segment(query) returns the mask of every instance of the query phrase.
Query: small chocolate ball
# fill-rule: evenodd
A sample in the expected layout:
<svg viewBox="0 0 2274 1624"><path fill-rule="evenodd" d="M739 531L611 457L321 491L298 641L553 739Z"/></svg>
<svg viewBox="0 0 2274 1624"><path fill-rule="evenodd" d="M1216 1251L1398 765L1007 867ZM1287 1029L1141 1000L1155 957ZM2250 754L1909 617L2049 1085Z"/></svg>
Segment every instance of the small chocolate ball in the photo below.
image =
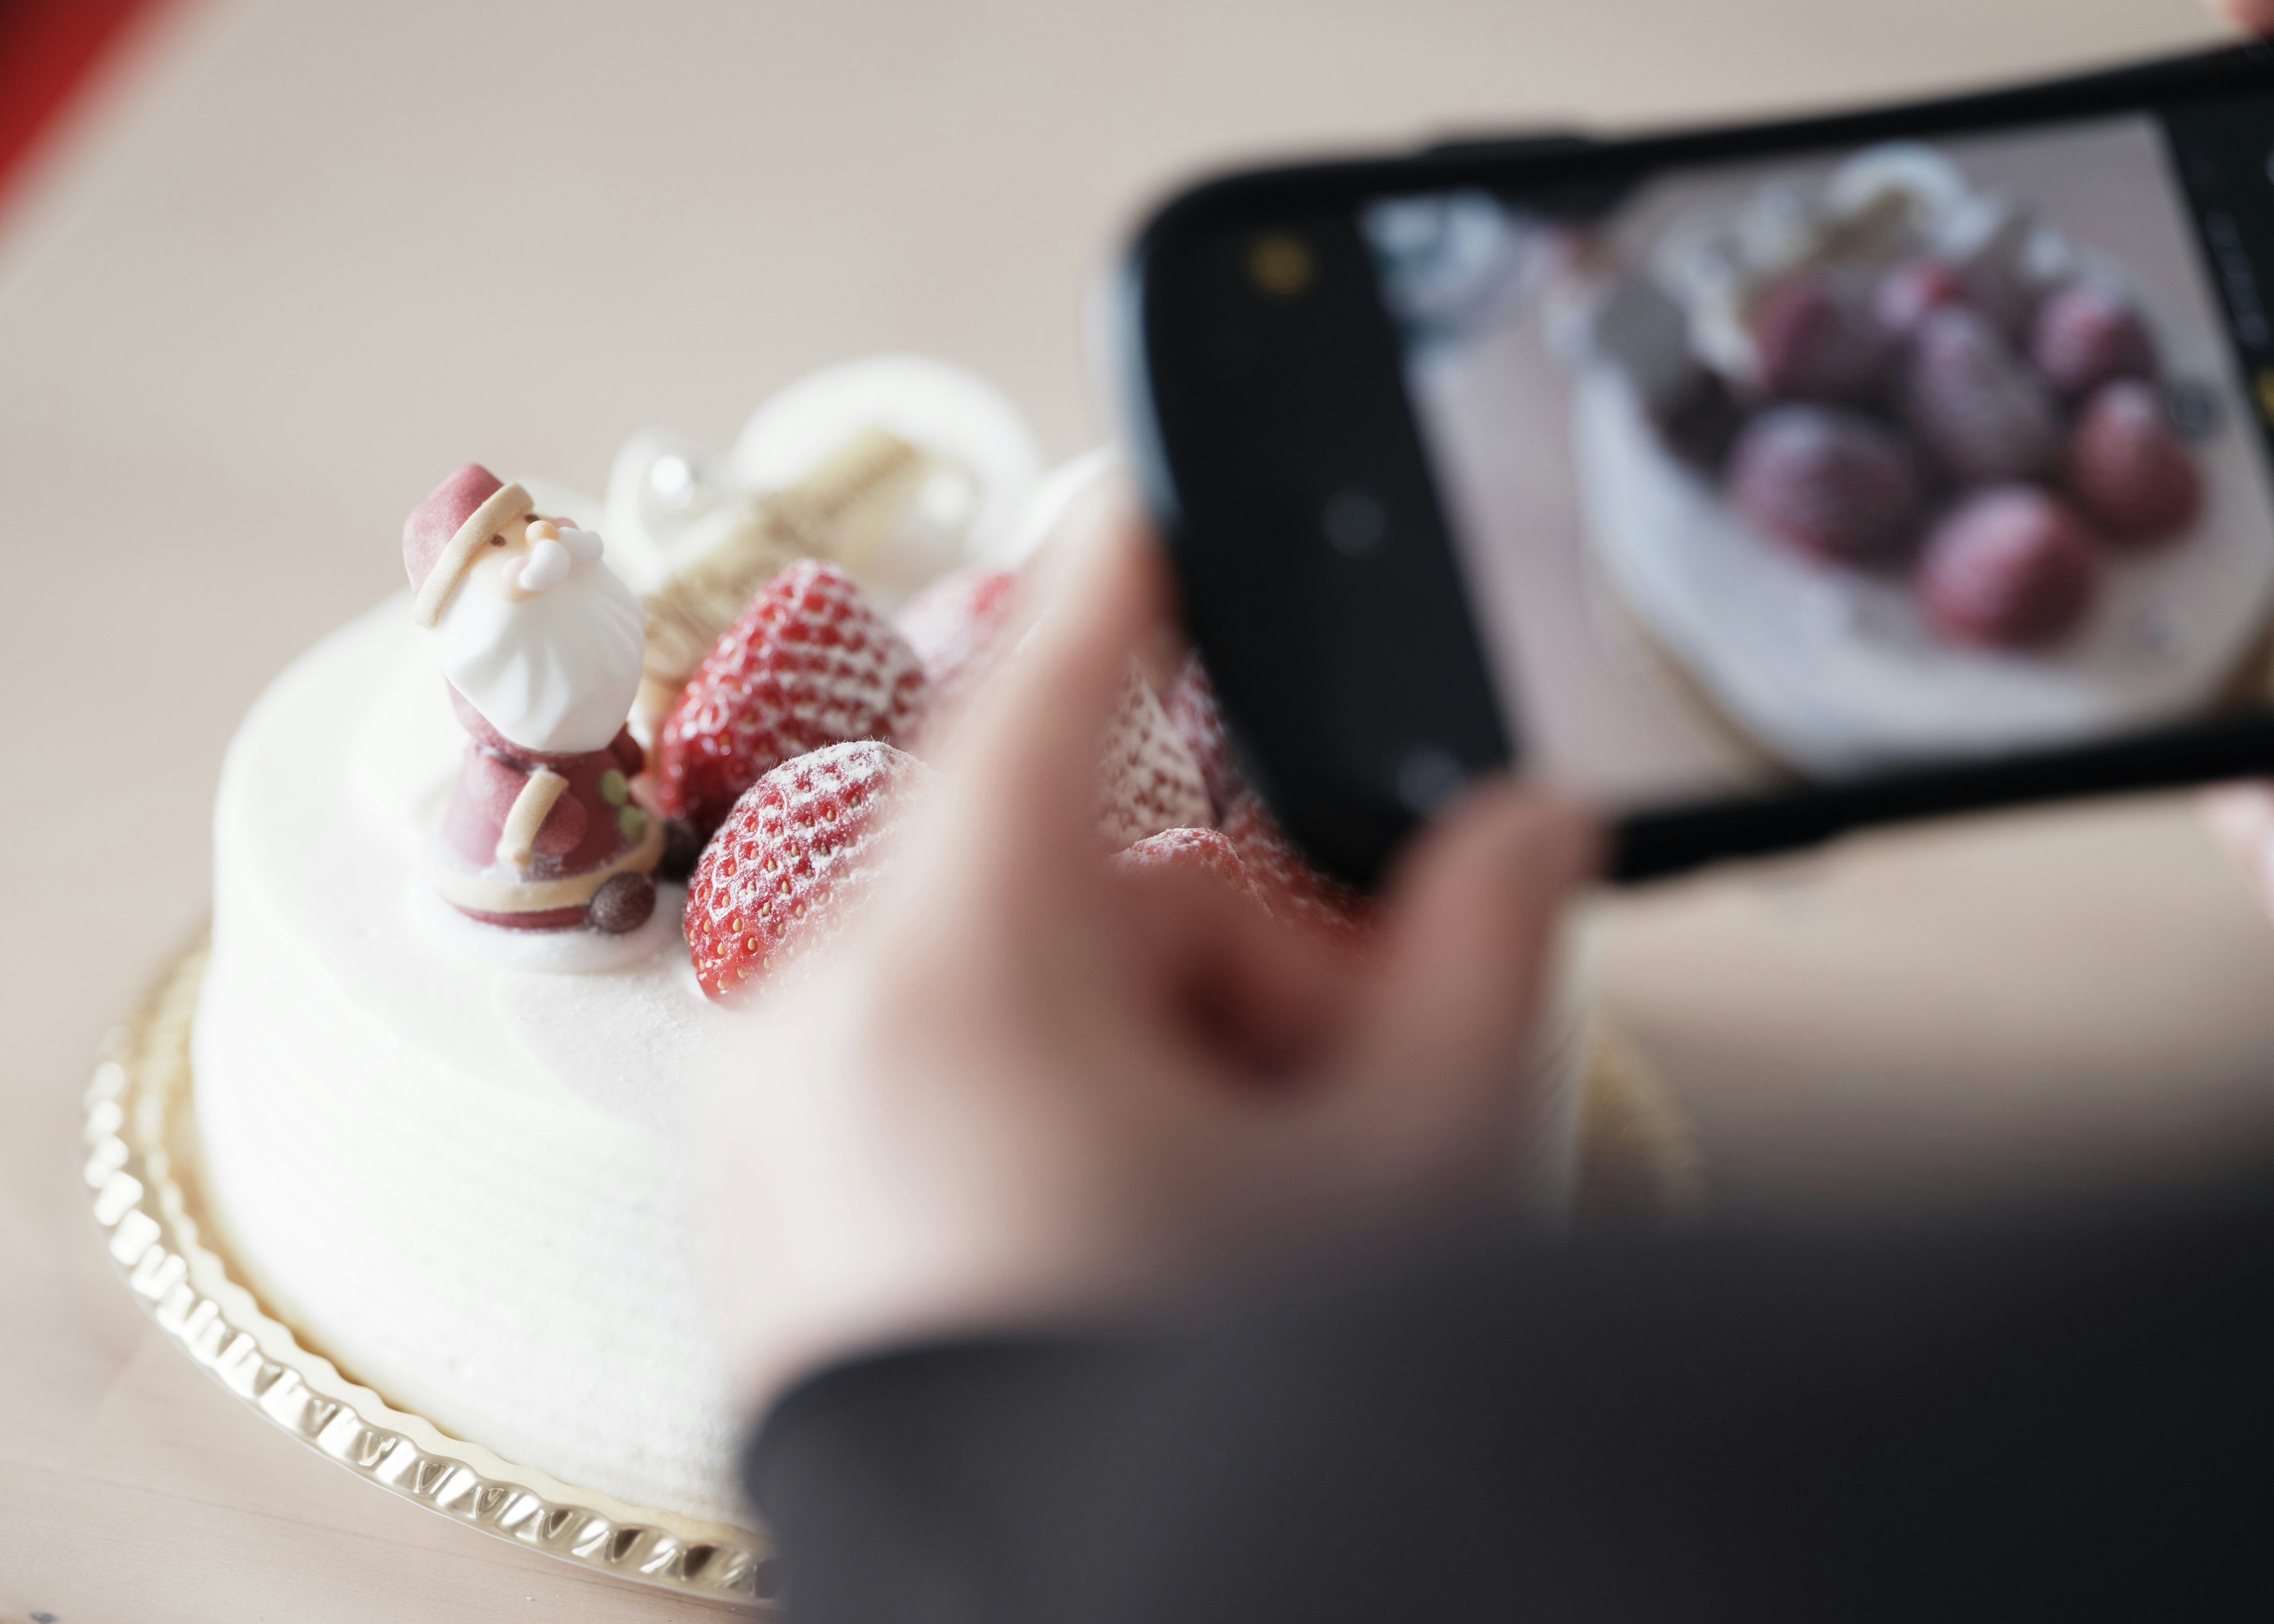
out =
<svg viewBox="0 0 2274 1624"><path fill-rule="evenodd" d="M624 934L637 929L653 914L657 889L651 877L641 872L622 872L611 876L596 891L587 906L587 922L595 929L606 934Z"/></svg>
<svg viewBox="0 0 2274 1624"><path fill-rule="evenodd" d="M664 820L663 844L656 871L659 878L673 881L684 881L692 875L706 844L704 838L691 823L682 818L670 817Z"/></svg>

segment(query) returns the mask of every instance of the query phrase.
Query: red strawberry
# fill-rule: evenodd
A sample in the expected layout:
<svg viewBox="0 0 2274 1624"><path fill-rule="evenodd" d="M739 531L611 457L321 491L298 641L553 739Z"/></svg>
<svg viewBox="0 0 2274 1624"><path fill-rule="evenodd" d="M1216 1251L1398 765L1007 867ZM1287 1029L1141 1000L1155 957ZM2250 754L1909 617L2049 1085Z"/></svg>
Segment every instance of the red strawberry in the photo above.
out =
<svg viewBox="0 0 2274 1624"><path fill-rule="evenodd" d="M2193 523L2202 505L2202 482L2191 455L2172 430L2161 397L2152 386L2132 380L2120 380L2105 385L2090 396L2074 431L2067 457L2067 483L2086 512L2105 528L2110 539L2138 549L2172 541Z"/></svg>
<svg viewBox="0 0 2274 1624"><path fill-rule="evenodd" d="M1924 483L1908 445L1881 425L1859 415L1806 404L1773 408L1751 419L1733 453L1728 490L1733 505L1761 530L1812 555L1858 564L1892 560L1907 551L1916 537Z"/></svg>
<svg viewBox="0 0 2274 1624"><path fill-rule="evenodd" d="M1017 574L975 568L953 573L932 583L897 611L893 624L922 661L930 689L926 715L918 726L919 743L928 741L939 725L948 720L1004 651L998 646L1008 628L1016 603Z"/></svg>
<svg viewBox="0 0 2274 1624"><path fill-rule="evenodd" d="M1209 875L1261 906L1268 906L1239 850L1224 832L1209 828L1174 828L1147 837L1112 857L1115 868L1130 873L1166 870Z"/></svg>
<svg viewBox="0 0 2274 1624"><path fill-rule="evenodd" d="M1928 619L1939 633L1954 642L2004 647L2042 647L2057 642L2074 630L2089 612L2098 588L2099 560L2090 532L2069 508L2034 485L2013 485L1986 488L1966 499L1939 523L1924 545L1918 587Z"/></svg>
<svg viewBox="0 0 2274 1624"><path fill-rule="evenodd" d="M2119 293L2081 282L2048 296L2035 318L2029 342L2030 357L2040 376L2056 391L2069 397L2078 395L2116 378L2153 379L2157 370L2156 345L2136 306Z"/></svg>
<svg viewBox="0 0 2274 1624"><path fill-rule="evenodd" d="M1903 380L1901 404L1911 432L1959 483L1992 483L2035 477L2050 470L2060 455L2060 427L2050 396L1988 317L1967 306L1944 306L1930 311L1916 328Z"/></svg>
<svg viewBox="0 0 2274 1624"><path fill-rule="evenodd" d="M1199 768L1215 810L1220 816L1246 786L1231 748L1212 685L1196 650L1188 656L1172 680L1162 703L1171 726Z"/></svg>
<svg viewBox="0 0 2274 1624"><path fill-rule="evenodd" d="M1818 275L1797 272L1773 284L1762 297L1751 321L1758 359L1760 387L1770 398L1857 402L1876 395L1888 381L1895 350L1873 320L1854 308Z"/></svg>
<svg viewBox="0 0 2274 1624"><path fill-rule="evenodd" d="M1882 330L1893 337L1908 340L1932 310L1968 302L1964 283L1955 270L1939 259L1923 257L1904 261L1887 273L1879 283L1873 297L1873 314Z"/></svg>
<svg viewBox="0 0 2274 1624"><path fill-rule="evenodd" d="M897 803L931 775L918 759L878 741L828 745L772 769L739 801L707 846L689 883L683 924L691 961L705 994L716 1000L756 981L832 934L877 882L876 846L892 822Z"/></svg>
<svg viewBox="0 0 2274 1624"><path fill-rule="evenodd" d="M1208 824L1213 811L1200 769L1176 733L1154 692L1134 668L1125 680L1115 715L1102 746L1098 776L1098 826L1101 840L1113 851L1164 830Z"/></svg>
<svg viewBox="0 0 2274 1624"><path fill-rule="evenodd" d="M1335 943L1357 946L1369 936L1373 921L1370 906L1359 892L1315 869L1296 849L1252 790L1241 793L1227 813L1220 831L1238 853L1269 912L1284 923L1305 929Z"/></svg>
<svg viewBox="0 0 2274 1624"><path fill-rule="evenodd" d="M686 819L704 833L718 826L742 794L774 766L825 745L853 740L899 741L925 703L925 676L914 650L867 602L849 576L834 565L808 560L793 564L774 578L713 648L685 687L659 734L652 772L660 812Z"/></svg>
<svg viewBox="0 0 2274 1624"><path fill-rule="evenodd" d="M903 605L894 615L894 626L917 653L936 691L969 676L969 668L986 654L1007 623L1019 577L1014 572L973 568L953 573L933 583Z"/></svg>

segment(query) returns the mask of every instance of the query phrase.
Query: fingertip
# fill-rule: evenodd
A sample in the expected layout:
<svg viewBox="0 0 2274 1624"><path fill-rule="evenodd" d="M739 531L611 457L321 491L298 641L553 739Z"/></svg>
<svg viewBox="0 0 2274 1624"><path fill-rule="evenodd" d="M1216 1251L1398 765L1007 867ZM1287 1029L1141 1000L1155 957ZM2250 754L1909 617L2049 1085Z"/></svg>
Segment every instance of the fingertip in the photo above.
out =
<svg viewBox="0 0 2274 1624"><path fill-rule="evenodd" d="M1143 610L1157 600L1163 584L1156 545L1134 492L1117 466L1102 465L1069 499L1048 540L1029 565L1030 598L1038 619L1050 620L1063 612L1121 606Z"/></svg>
<svg viewBox="0 0 2274 1624"><path fill-rule="evenodd" d="M1523 876L1529 886L1559 895L1576 889L1600 873L1608 846L1600 820L1581 803L1564 795L1500 777L1473 785L1440 817L1400 864L1389 887L1393 895L1440 876L1467 884L1480 863Z"/></svg>
<svg viewBox="0 0 2274 1624"><path fill-rule="evenodd" d="M2216 786L2199 793L2198 807L2209 832L2231 860L2239 866L2263 904L2274 909L2274 787L2261 780Z"/></svg>
<svg viewBox="0 0 2274 1624"><path fill-rule="evenodd" d="M1024 592L1032 619L1004 665L975 696L955 731L949 755L950 777L958 781L958 804L990 831L1006 859L1038 861L1054 868L1088 859L1093 848L1099 753L1136 651L1162 619L1166 593L1164 568L1124 481L1102 474L1070 502L1047 557L1039 560Z"/></svg>
<svg viewBox="0 0 2274 1624"><path fill-rule="evenodd" d="M2208 0L2208 9L2249 34L2261 34L2274 31L2274 0Z"/></svg>
<svg viewBox="0 0 2274 1624"><path fill-rule="evenodd" d="M1600 868L1604 845L1595 819L1570 800L1500 779L1472 789L1418 844L1397 873L1386 898L1389 934L1385 995L1397 1008L1391 1023L1415 1041L1453 1050L1507 1042L1528 1029L1538 989L1568 898Z"/></svg>

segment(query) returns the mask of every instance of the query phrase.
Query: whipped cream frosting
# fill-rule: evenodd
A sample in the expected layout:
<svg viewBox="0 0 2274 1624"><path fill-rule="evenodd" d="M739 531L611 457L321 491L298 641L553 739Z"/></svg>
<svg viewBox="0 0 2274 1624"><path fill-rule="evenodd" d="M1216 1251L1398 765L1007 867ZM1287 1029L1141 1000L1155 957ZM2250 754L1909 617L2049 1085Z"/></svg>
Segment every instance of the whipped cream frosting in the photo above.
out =
<svg viewBox="0 0 2274 1624"><path fill-rule="evenodd" d="M682 894L666 885L650 925L629 936L499 931L456 916L432 898L419 861L463 744L428 650L399 598L334 635L286 671L256 705L230 750L217 806L214 951L194 1027L195 1099L209 1207L253 1289L309 1342L390 1400L514 1460L631 1502L717 1520L735 1517L731 1459L741 1425L719 1369L696 1253L689 1092L726 1018L697 989L678 932Z"/></svg>

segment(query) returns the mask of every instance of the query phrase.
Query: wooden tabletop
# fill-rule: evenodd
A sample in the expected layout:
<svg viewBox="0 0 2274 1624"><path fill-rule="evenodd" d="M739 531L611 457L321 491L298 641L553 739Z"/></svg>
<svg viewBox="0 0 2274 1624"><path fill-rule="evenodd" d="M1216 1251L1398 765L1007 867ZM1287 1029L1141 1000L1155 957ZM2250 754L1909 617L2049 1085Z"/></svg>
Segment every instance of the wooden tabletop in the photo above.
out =
<svg viewBox="0 0 2274 1624"><path fill-rule="evenodd" d="M1633 124L1946 89L2194 44L2213 32L2192 0L1594 0L1584 8L1541 0L1156 0L1075 7L1035 0L756 6L719 0L570 12L534 0L192 5L114 79L0 232L1 677L17 703L0 809L7 902L0 972L17 1056L0 1093L0 1617L87 1624L275 1620L661 1619L704 1611L497 1542L368 1487L248 1415L150 1330L94 1244L74 1165L79 1094L98 1040L207 907L208 808L222 745L260 686L298 650L396 584L395 530L437 470L470 456L598 488L623 436L663 423L722 444L767 390L825 361L902 348L945 356L997 378L1060 455L1101 437L1081 342L1085 289L1141 203L1196 167L1247 156L1580 120ZM1752 1210L2006 1196L2052 1184L2187 1171L2243 1155L2274 1134L2274 932L2180 801L2150 801L1881 837L1789 864L1607 901L1596 919L1607 996L1697 1123L1717 1200Z"/></svg>

